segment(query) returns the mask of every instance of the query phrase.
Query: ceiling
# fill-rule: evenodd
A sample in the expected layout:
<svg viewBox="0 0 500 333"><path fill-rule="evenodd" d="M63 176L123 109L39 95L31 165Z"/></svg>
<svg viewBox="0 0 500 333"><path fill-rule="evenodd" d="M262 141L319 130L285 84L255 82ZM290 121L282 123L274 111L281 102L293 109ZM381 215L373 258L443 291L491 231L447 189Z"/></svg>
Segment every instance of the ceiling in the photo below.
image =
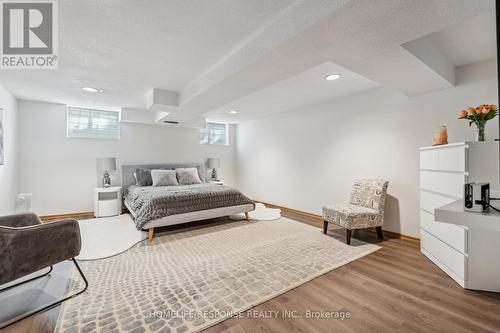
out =
<svg viewBox="0 0 500 333"><path fill-rule="evenodd" d="M237 123L247 121L277 113L294 109L353 94L379 87L380 85L362 76L333 63L328 62L312 68L292 77L279 82L269 87L248 95L236 101L231 102L206 114L207 118L213 121L228 121L233 123ZM341 78L334 81L325 80L325 74L340 74ZM238 114L232 114L228 112L237 110Z"/></svg>
<svg viewBox="0 0 500 333"><path fill-rule="evenodd" d="M151 87L179 91L215 63L243 39L277 15L282 10L291 4L294 0L206 0L65 0L59 2L59 70L13 70L1 72L0 82L16 95L22 98L69 103L142 108L146 103L145 99ZM103 89L103 94L94 95L82 92L81 88L87 86Z"/></svg>
<svg viewBox="0 0 500 333"><path fill-rule="evenodd" d="M244 121L351 94L381 86L390 88L409 96L454 86L454 67L479 61L495 55L493 23L494 0L272 0L92 0L67 0L59 2L59 70L6 70L0 72L0 83L19 98L93 107L119 107L129 110L131 121L154 123L169 119L187 123L206 116L226 121ZM170 115L160 114L161 103L151 110L147 104L152 91L162 91L175 97L175 103L169 106ZM327 82L322 77L331 72L339 72L344 76L338 81ZM104 90L97 94L84 93L81 89L86 85ZM435 55L430 59L425 51L431 44ZM231 108L238 108L238 115L224 114Z"/></svg>
<svg viewBox="0 0 500 333"><path fill-rule="evenodd" d="M496 56L496 34L495 15L492 11L474 17L464 22L461 22L450 27L431 34L427 36L431 41L451 62L456 67L479 62Z"/></svg>

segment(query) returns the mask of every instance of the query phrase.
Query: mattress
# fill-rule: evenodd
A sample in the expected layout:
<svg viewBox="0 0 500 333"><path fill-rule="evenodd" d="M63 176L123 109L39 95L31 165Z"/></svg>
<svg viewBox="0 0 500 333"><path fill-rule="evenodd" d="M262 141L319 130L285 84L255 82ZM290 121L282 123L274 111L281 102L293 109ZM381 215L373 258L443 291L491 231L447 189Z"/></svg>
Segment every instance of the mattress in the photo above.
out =
<svg viewBox="0 0 500 333"><path fill-rule="evenodd" d="M142 187L134 185L129 187L125 199L125 203L131 212L135 219L136 228L139 230L147 223L154 220L171 216L226 207L246 205L255 205L252 201L246 197L239 191L230 187L207 183L192 185L168 186L155 187L149 186Z"/></svg>

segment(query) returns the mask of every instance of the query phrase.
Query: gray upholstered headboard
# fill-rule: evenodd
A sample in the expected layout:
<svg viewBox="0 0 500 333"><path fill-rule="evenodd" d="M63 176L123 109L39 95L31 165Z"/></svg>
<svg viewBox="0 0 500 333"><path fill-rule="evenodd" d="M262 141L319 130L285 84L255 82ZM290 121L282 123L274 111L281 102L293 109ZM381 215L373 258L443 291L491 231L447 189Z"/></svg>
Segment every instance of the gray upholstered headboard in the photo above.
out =
<svg viewBox="0 0 500 333"><path fill-rule="evenodd" d="M165 169L188 168L197 168L200 179L205 183L205 169L204 164L194 163L166 163L164 164L126 164L122 165L122 174L121 172L122 180L122 192L124 196L127 195L128 187L132 185L135 185L136 181L134 175L134 173L137 168L151 169Z"/></svg>

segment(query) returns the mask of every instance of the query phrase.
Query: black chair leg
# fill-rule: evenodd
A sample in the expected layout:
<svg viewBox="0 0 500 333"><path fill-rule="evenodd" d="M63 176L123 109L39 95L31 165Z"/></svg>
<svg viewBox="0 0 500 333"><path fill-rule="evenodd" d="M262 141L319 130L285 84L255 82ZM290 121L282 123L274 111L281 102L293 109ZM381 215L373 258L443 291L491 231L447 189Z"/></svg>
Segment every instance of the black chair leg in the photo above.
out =
<svg viewBox="0 0 500 333"><path fill-rule="evenodd" d="M324 225L323 226L323 233L326 234L327 234L328 224L328 222L327 221L323 221Z"/></svg>
<svg viewBox="0 0 500 333"><path fill-rule="evenodd" d="M7 290L18 286L22 284L27 283L32 281L43 277L48 275L52 272L53 268L52 264L48 270L49 271L43 274L32 278L25 281L23 281L5 288L1 289L0 288L0 292L6 291Z"/></svg>
<svg viewBox="0 0 500 333"><path fill-rule="evenodd" d="M68 296L58 300L48 305L35 309L24 314L13 318L5 322L0 323L0 329L15 323L28 317L56 306L59 305L65 301L77 296L86 291L88 287L88 282L84 274L76 261L73 257L72 260L85 284L85 287L80 291ZM35 279L39 278L48 274L52 271L52 265L50 270L45 274L17 284L0 290L2 292L13 287L29 282Z"/></svg>
<svg viewBox="0 0 500 333"><path fill-rule="evenodd" d="M349 245L350 245L351 241L352 230L350 229L346 229L346 244Z"/></svg>
<svg viewBox="0 0 500 333"><path fill-rule="evenodd" d="M381 239L383 239L383 235L382 228L383 227L379 226L375 228L377 229L376 230L378 238L379 239L383 240Z"/></svg>

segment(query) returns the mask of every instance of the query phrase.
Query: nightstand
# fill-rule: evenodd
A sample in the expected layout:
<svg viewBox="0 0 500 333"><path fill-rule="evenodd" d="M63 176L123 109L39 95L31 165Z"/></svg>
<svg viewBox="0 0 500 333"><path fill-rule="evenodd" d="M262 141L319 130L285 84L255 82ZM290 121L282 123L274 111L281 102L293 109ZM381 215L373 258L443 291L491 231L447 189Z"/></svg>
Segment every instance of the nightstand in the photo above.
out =
<svg viewBox="0 0 500 333"><path fill-rule="evenodd" d="M209 183L211 184L220 185L224 185L224 181L220 180L210 180Z"/></svg>
<svg viewBox="0 0 500 333"><path fill-rule="evenodd" d="M122 207L121 194L121 186L112 186L106 188L102 187L94 188L94 216L97 217L115 216L121 214Z"/></svg>

